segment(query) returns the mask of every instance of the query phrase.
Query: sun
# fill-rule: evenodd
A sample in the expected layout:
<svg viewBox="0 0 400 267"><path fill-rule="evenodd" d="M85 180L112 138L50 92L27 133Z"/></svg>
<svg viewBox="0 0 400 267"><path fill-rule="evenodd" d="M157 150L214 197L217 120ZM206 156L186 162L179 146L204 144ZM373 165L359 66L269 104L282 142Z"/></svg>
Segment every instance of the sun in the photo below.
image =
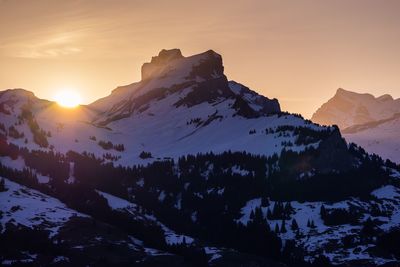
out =
<svg viewBox="0 0 400 267"><path fill-rule="evenodd" d="M58 104L63 107L70 108L74 108L78 106L81 102L81 98L79 94L74 90L63 90L56 93L55 99Z"/></svg>

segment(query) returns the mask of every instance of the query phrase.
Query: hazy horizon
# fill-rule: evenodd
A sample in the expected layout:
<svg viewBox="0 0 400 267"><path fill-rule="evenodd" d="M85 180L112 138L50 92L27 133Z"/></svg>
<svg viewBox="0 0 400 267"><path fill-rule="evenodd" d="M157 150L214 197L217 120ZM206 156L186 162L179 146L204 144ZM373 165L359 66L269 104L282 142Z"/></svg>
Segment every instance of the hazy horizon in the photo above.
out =
<svg viewBox="0 0 400 267"><path fill-rule="evenodd" d="M0 90L11 88L22 88L33 91L40 98L53 99L56 91L68 88L79 90L85 104L107 95L116 87L140 80L140 67L162 49L180 48L185 57L212 49L221 54L224 61L225 73L229 79L235 80L268 97L278 99L283 109L310 117L319 106L333 96L338 88L376 95L390 94L395 98L400 98L400 78L396 70L400 69L400 54L398 50L400 43L400 18L397 13L400 7L399 1L342 1L328 2L303 0L294 2L282 1L239 1L234 4L230 1L206 2L200 4L181 1L156 2L132 1L38 1L0 1Z"/></svg>

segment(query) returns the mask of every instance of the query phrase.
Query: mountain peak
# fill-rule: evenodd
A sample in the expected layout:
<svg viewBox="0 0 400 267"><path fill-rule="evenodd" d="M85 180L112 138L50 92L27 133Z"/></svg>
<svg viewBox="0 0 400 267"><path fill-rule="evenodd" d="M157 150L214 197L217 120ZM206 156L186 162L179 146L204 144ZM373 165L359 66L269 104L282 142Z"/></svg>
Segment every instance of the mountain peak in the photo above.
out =
<svg viewBox="0 0 400 267"><path fill-rule="evenodd" d="M167 57L178 57L182 58L183 57L180 49L176 48L172 48L174 49L162 49L159 53L158 58Z"/></svg>
<svg viewBox="0 0 400 267"><path fill-rule="evenodd" d="M212 50L208 50L202 53L184 57L179 49L164 50L159 51L158 56L152 57L151 61L142 65L142 80L133 84L117 88L109 97L103 98L91 104L93 110L101 111L101 115L92 121L101 126L146 112L154 115L160 110L154 109L157 105L169 111L182 107L189 109L202 103L206 109L212 108L221 103L220 111L224 110L231 115L239 115L245 117L257 117L281 111L278 100L261 96L244 86L236 83L230 82L224 74L223 60L221 55Z"/></svg>
<svg viewBox="0 0 400 267"><path fill-rule="evenodd" d="M361 94L348 90L344 89L340 87L340 88L337 89L336 92L335 96L341 96L346 97L358 95L362 95Z"/></svg>
<svg viewBox="0 0 400 267"><path fill-rule="evenodd" d="M338 88L336 92L336 94L341 94L351 92L349 91L348 91L342 88Z"/></svg>
<svg viewBox="0 0 400 267"><path fill-rule="evenodd" d="M142 80L146 80L153 77L157 76L161 73L162 73L165 68L173 61L178 60L184 58L180 50L181 49L170 49L168 50L164 49L159 52L158 56L156 56L152 57L151 62L142 64L141 72Z"/></svg>
<svg viewBox="0 0 400 267"><path fill-rule="evenodd" d="M184 78L193 78L200 77L206 79L211 78L215 78L223 76L223 67L221 55L212 50L207 51L202 53L187 57L184 57L179 49L168 49L170 50L162 49L157 56L152 57L151 61L143 64L141 69L142 81L157 78L163 78L172 75L187 75L189 76Z"/></svg>
<svg viewBox="0 0 400 267"><path fill-rule="evenodd" d="M33 92L29 91L25 89L19 88L16 88L12 89L8 89L3 91L2 94L12 95L16 96L31 97L36 97Z"/></svg>
<svg viewBox="0 0 400 267"><path fill-rule="evenodd" d="M152 57L152 59L150 63L157 64L161 64L172 61L172 60L184 58L180 50L181 49L162 49L157 56Z"/></svg>
<svg viewBox="0 0 400 267"><path fill-rule="evenodd" d="M4 106L5 102L7 105L9 104L22 101L23 102L36 100L45 101L36 97L33 92L24 89L18 88L14 88L16 89L8 89L0 92L0 106Z"/></svg>
<svg viewBox="0 0 400 267"><path fill-rule="evenodd" d="M383 102L392 101L394 100L392 96L388 94L385 94L377 98L378 101Z"/></svg>
<svg viewBox="0 0 400 267"><path fill-rule="evenodd" d="M222 56L214 51L213 50L209 50L205 52L191 57L190 58L194 61L192 69L190 75L192 78L196 77L200 77L204 79L210 79L224 77L224 70Z"/></svg>

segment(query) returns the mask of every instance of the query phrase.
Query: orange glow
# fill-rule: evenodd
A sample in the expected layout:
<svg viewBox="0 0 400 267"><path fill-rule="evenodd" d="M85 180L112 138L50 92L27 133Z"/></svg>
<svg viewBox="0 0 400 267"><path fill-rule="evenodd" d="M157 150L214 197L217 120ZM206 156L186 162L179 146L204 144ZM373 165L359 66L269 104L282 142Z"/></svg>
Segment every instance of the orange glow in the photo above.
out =
<svg viewBox="0 0 400 267"><path fill-rule="evenodd" d="M55 99L58 104L63 107L70 108L74 108L78 106L81 102L81 98L79 94L76 91L72 90L64 90L60 91L56 94Z"/></svg>

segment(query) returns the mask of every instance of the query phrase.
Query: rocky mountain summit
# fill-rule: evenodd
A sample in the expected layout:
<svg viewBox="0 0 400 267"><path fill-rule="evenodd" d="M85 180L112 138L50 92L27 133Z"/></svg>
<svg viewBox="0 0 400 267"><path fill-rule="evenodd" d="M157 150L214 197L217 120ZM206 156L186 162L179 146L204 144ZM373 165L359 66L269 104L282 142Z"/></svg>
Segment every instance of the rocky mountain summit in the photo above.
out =
<svg viewBox="0 0 400 267"><path fill-rule="evenodd" d="M211 50L205 52L200 54L188 57L183 57L179 49L173 49L171 50L162 50L158 56L153 57L150 63L143 64L142 69L142 78L140 82L125 86L115 89L111 95L107 97L97 101L90 105L94 109L102 112L102 116L95 119L95 123L99 124L103 126L120 119L136 115L145 111L155 101L159 101L174 98L174 102L169 104L171 108L184 107L189 108L203 103L214 104L218 104L227 101L234 101L233 107L238 115L255 117L260 115L280 112L279 102L275 99L271 100L265 97L256 97L258 100L244 99L241 90L237 91L230 89L239 85L234 82L228 82L227 78L224 74L224 68L222 62L222 57L218 54ZM247 94L256 94L247 88Z"/></svg>

